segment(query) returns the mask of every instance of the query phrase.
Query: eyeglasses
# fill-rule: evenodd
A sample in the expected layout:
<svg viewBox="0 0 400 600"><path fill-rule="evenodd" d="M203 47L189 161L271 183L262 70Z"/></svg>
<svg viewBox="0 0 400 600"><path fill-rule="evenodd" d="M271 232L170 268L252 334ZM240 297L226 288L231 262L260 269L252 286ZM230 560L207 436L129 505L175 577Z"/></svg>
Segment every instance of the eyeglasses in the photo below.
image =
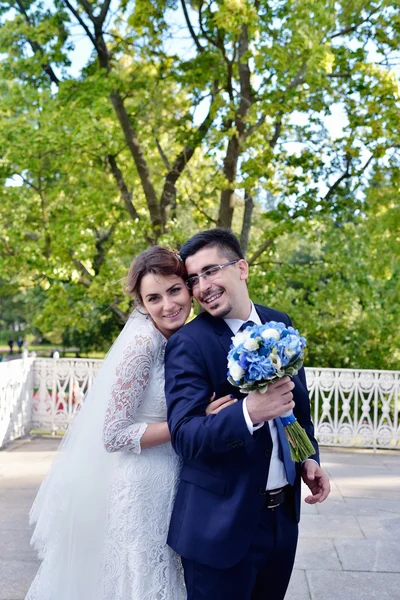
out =
<svg viewBox="0 0 400 600"><path fill-rule="evenodd" d="M200 278L203 278L206 282L206 280L214 278L218 274L220 270L226 267L236 263L241 259L236 259L221 265L215 266L208 269L201 274L192 276L187 279L186 282L187 287L191 290L199 284Z"/></svg>

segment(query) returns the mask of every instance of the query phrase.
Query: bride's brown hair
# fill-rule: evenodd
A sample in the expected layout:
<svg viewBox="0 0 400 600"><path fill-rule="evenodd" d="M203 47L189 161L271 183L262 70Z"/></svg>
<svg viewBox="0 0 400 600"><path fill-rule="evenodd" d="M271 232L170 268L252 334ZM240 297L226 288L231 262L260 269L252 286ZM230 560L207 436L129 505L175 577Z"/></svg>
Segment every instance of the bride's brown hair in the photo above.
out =
<svg viewBox="0 0 400 600"><path fill-rule="evenodd" d="M187 275L183 261L177 252L169 248L158 246L157 245L149 248L144 251L136 257L131 266L128 273L126 290L128 294L134 297L135 301L141 303L142 299L140 293L140 288L141 282L144 276L150 273L166 277L175 275L185 280Z"/></svg>

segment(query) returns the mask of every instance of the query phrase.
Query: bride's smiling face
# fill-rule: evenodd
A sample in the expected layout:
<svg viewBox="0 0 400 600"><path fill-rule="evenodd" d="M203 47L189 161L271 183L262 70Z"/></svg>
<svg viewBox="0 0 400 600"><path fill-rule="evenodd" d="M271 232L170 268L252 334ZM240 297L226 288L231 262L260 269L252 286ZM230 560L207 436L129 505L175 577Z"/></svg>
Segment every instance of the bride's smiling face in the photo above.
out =
<svg viewBox="0 0 400 600"><path fill-rule="evenodd" d="M176 275L166 276L149 273L142 278L140 285L140 293L142 305L153 321L158 330L167 338L184 325L189 315L191 308L191 295L182 278Z"/></svg>

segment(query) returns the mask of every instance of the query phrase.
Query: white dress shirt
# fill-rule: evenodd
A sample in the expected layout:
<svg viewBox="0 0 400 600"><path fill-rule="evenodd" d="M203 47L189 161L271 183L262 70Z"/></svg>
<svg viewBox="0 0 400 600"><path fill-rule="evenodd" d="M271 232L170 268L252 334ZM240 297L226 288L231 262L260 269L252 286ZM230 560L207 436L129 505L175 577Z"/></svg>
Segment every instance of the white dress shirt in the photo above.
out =
<svg viewBox="0 0 400 600"><path fill-rule="evenodd" d="M288 484L284 465L279 456L279 442L277 429L274 420L267 421L270 430L273 446L266 488L267 490L271 490L283 487ZM241 326L247 321L251 321L260 326L262 323L253 303L251 303L251 310L249 316L245 321L238 319L224 319L224 320L235 336ZM254 426L249 415L247 407L247 396L243 401L243 412L247 427L251 435L258 429L264 425L264 421Z"/></svg>

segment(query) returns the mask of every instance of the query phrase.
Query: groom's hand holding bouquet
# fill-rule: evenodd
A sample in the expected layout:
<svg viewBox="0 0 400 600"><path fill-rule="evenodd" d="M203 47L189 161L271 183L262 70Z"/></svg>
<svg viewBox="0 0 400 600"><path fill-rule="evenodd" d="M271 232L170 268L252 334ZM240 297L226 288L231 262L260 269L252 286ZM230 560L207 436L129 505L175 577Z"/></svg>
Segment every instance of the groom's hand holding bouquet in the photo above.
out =
<svg viewBox="0 0 400 600"><path fill-rule="evenodd" d="M295 404L293 400L293 396L292 391L294 387L294 382L286 376L270 384L265 392L255 391L249 393L247 397L247 407L249 415L254 425L256 425L261 422L270 420L279 417L285 413L293 410Z"/></svg>

